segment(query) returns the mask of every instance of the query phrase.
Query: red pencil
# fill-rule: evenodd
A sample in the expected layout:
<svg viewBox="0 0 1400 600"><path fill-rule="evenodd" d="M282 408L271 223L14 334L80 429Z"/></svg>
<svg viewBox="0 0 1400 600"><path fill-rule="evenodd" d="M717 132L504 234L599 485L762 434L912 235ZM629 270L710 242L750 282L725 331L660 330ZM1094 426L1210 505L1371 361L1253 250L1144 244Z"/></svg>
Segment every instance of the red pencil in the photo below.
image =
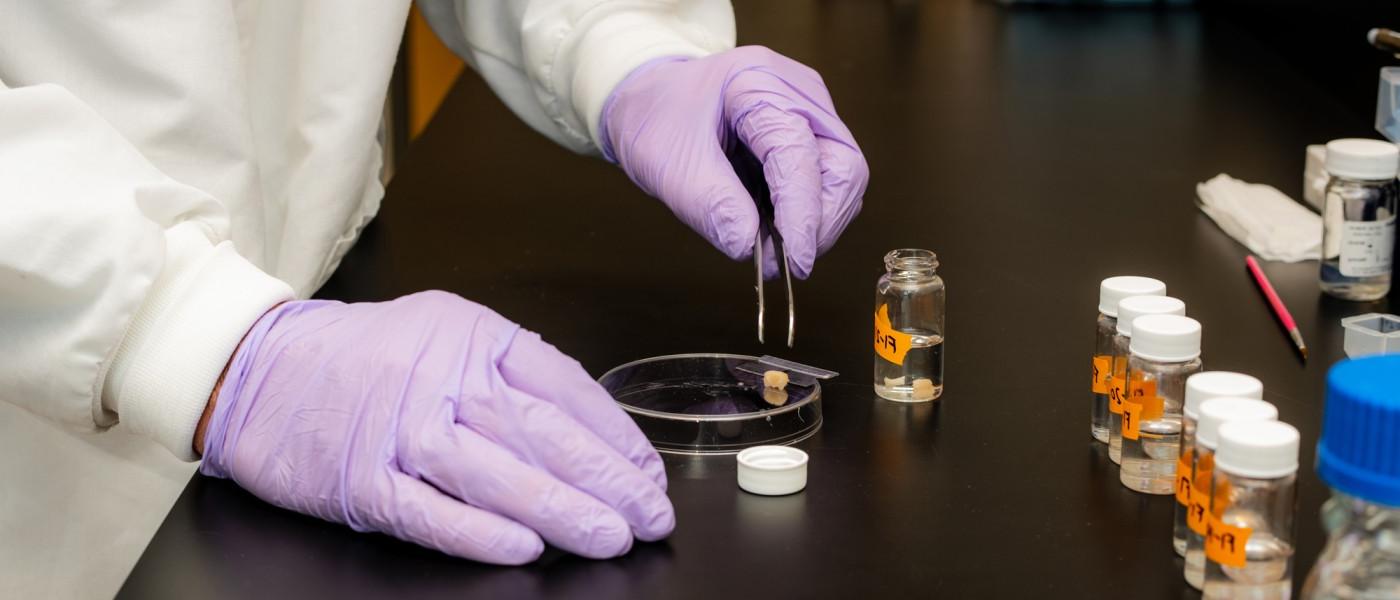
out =
<svg viewBox="0 0 1400 600"><path fill-rule="evenodd" d="M1269 302L1276 316L1287 331L1303 358L1307 358L1308 351L1300 332L1293 318L1284 304L1263 272L1254 256L1246 257L1246 265L1254 279Z"/></svg>

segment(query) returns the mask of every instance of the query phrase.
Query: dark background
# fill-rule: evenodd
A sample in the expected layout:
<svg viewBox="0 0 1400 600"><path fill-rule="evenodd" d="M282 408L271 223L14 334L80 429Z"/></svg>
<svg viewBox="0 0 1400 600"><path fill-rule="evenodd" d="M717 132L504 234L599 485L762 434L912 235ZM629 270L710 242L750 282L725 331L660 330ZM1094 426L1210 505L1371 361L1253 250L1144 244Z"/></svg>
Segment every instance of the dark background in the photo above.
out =
<svg viewBox="0 0 1400 600"><path fill-rule="evenodd" d="M1382 66L1400 66L1400 60L1369 45L1365 38L1366 32L1373 28L1400 29L1400 3L1388 0L1201 0L1200 7L1228 20L1260 44L1275 52L1300 73L1338 98L1348 112L1361 119L1370 120L1374 118L1378 71Z"/></svg>
<svg viewBox="0 0 1400 600"><path fill-rule="evenodd" d="M320 296L350 301L384 299L424 289L445 289L493 307L577 357L593 375L636 358L682 352L771 353L843 373L824 389L825 425L801 447L811 454L810 486L797 496L764 499L737 490L732 459L666 459L679 528L665 543L641 544L621 560L590 561L553 552L530 567L496 569L271 508L226 481L194 478L121 591L124 597L399 597L880 597L884 596L1190 598L1170 543L1172 499L1130 493L1087 430L1088 368L1098 283L1106 275L1141 274L1161 278L1203 324L1206 366L1260 376L1268 398L1302 434L1295 586L1300 585L1325 540L1316 515L1328 491L1312 470L1327 366L1342 358L1341 316L1394 309L1389 301L1355 305L1319 294L1314 263L1264 265L1314 351L1301 363L1243 269L1244 252L1193 206L1194 185L1222 171L1299 197L1305 145L1345 136L1370 136L1375 73L1363 98L1343 92L1256 35L1254 25L1213 9L1010 9L984 2L812 1L737 3L740 42L768 45L819 70L872 166L872 180L861 216L797 290L797 349L755 342L751 264L728 262L605 162L577 158L524 127L474 75L461 79L387 191L383 209ZM939 252L948 291L947 392L938 405L905 406L876 399L870 389L872 294L886 250L922 246Z"/></svg>

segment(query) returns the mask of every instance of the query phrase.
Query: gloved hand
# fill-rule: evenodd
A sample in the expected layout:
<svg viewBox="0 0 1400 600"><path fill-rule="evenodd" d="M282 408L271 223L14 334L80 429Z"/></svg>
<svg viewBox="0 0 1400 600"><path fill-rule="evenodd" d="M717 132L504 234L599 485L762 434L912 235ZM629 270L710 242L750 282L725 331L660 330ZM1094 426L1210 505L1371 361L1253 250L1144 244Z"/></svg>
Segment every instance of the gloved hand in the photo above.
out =
<svg viewBox="0 0 1400 600"><path fill-rule="evenodd" d="M541 555L544 541L583 556L605 559L628 552L634 537L647 541L665 538L674 528L674 511L665 493L666 479L659 457L631 421L574 360L487 308L443 292L423 292L385 303L289 302L271 310L254 325L231 360L205 434L202 473L228 478L275 505L368 531L377 531L461 557L501 564L526 564Z"/></svg>
<svg viewBox="0 0 1400 600"><path fill-rule="evenodd" d="M621 82L604 104L599 127L604 156L616 161L640 188L663 201L680 219L732 259L751 258L759 223L756 204L740 178L766 180L774 209L774 219L795 276L806 279L812 271L816 257L828 250L859 211L869 175L867 164L851 133L837 116L828 91L816 71L763 47L748 46L701 58L663 58L642 65ZM767 276L778 273L770 239L765 250ZM743 147L761 162L761 173L749 173L752 167Z"/></svg>

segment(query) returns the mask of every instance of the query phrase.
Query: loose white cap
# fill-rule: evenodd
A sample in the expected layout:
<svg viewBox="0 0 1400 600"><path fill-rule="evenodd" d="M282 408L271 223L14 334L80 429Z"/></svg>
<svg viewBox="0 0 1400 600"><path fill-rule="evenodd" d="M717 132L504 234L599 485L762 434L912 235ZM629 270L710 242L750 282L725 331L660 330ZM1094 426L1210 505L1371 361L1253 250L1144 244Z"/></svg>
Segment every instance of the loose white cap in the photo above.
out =
<svg viewBox="0 0 1400 600"><path fill-rule="evenodd" d="M807 476L808 455L801 450L786 446L756 446L741 451L738 455L737 481L740 488L751 493L762 495L785 495L795 493L805 488Z"/></svg>
<svg viewBox="0 0 1400 600"><path fill-rule="evenodd" d="M1400 167L1400 150L1393 144L1381 140L1350 138L1330 141L1326 146L1326 171L1334 176L1352 179L1371 180L1383 180L1395 178Z"/></svg>
<svg viewBox="0 0 1400 600"><path fill-rule="evenodd" d="M1243 422L1227 422L1219 428L1219 446L1215 458L1215 468L1232 475L1264 479L1281 477L1297 472L1300 433L1292 426L1279 421Z"/></svg>
<svg viewBox="0 0 1400 600"><path fill-rule="evenodd" d="M1117 333L1126 337L1132 337L1132 321L1138 317L1153 314L1185 315L1185 303L1177 298L1166 296L1133 296L1121 300L1118 305Z"/></svg>
<svg viewBox="0 0 1400 600"><path fill-rule="evenodd" d="M1200 355L1201 325L1195 320L1185 316L1156 314L1137 317L1131 325L1133 334L1129 349L1130 353L1147 359L1162 362L1180 362L1194 359Z"/></svg>
<svg viewBox="0 0 1400 600"><path fill-rule="evenodd" d="M1196 443L1209 450L1216 450L1220 427L1226 422L1236 422L1273 421L1277 419L1277 409L1271 404L1260 399L1227 397L1207 399L1199 407L1200 415L1196 431Z"/></svg>
<svg viewBox="0 0 1400 600"><path fill-rule="evenodd" d="M1145 295L1165 296L1166 288L1164 283L1155 279L1137 276L1116 276L1104 279L1101 283L1099 304L1098 308L1099 312L1105 315L1117 318L1118 302L1127 297Z"/></svg>
<svg viewBox="0 0 1400 600"><path fill-rule="evenodd" d="M1184 414L1194 420L1199 420L1199 406L1206 400L1218 397L1232 397L1262 399L1263 385L1257 378L1239 373L1223 371L1211 371L1192 375L1187 378L1185 386Z"/></svg>

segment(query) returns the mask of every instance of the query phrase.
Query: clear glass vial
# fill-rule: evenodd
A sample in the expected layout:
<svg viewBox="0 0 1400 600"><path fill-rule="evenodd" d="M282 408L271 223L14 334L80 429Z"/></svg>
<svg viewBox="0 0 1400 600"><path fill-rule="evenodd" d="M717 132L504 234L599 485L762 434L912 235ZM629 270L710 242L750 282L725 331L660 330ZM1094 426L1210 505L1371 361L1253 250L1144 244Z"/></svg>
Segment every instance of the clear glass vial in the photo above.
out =
<svg viewBox="0 0 1400 600"><path fill-rule="evenodd" d="M1188 584L1198 590L1203 587L1206 558L1205 551L1207 528L1215 503L1212 494L1215 452L1218 444L1220 426L1230 422L1272 421L1277 419L1277 409L1271 404L1259 399L1228 397L1208 399L1200 404L1193 452L1196 458L1192 481L1191 505L1187 512L1188 531L1184 570L1184 577ZM1217 505L1223 510L1227 503L1223 501Z"/></svg>
<svg viewBox="0 0 1400 600"><path fill-rule="evenodd" d="M1303 598L1321 600L1400 598L1400 460L1400 406L1400 355L1386 355L1343 361L1329 371L1327 400L1317 456L1318 476L1334 490L1321 512L1329 538L1303 587Z"/></svg>
<svg viewBox="0 0 1400 600"><path fill-rule="evenodd" d="M904 402L922 402L936 400L943 391L945 304L945 284L935 271L939 263L934 252L918 249L900 249L889 252L884 259L887 272L878 280L875 299L874 370L874 391L882 398Z"/></svg>
<svg viewBox="0 0 1400 600"><path fill-rule="evenodd" d="M1203 599L1288 599L1291 595L1295 541L1294 524L1296 504L1299 433L1293 426L1277 421L1234 421L1219 427L1219 445L1214 464L1212 518L1206 528L1206 566Z"/></svg>
<svg viewBox="0 0 1400 600"><path fill-rule="evenodd" d="M1394 144L1378 140L1342 139L1327 143L1326 168L1330 177L1325 191L1323 245L1319 279L1321 289L1328 294L1347 300L1360 301L1376 300L1386 295L1390 290L1396 223L1397 197L1396 175L1400 160L1400 153Z"/></svg>
<svg viewBox="0 0 1400 600"><path fill-rule="evenodd" d="M1189 528L1187 516L1192 499L1193 478L1196 470L1196 433L1200 405L1211 398L1230 397L1261 399L1263 390L1261 382L1256 378L1244 374L1224 371L1200 372L1187 378L1186 384L1180 450L1176 472L1175 494L1177 502L1174 511L1173 548L1178 555L1185 556Z"/></svg>
<svg viewBox="0 0 1400 600"><path fill-rule="evenodd" d="M1132 338L1129 346L1128 379L1131 388L1136 380L1151 392L1138 396L1130 394L1123 404L1121 427L1122 438L1120 480L1125 487L1143 493L1163 495L1173 494L1181 433L1185 382L1188 377L1202 370L1200 355L1201 325L1195 320L1182 315L1155 314L1135 318L1132 322Z"/></svg>
<svg viewBox="0 0 1400 600"><path fill-rule="evenodd" d="M1122 299L1118 305L1119 318L1110 342L1111 369L1108 383L1109 413L1109 457L1116 464L1121 463L1122 433L1122 410L1124 403L1134 398L1146 396L1155 396L1155 382L1145 382L1139 374L1130 379L1128 375L1129 347L1133 330L1132 325L1137 317L1153 314L1185 315L1185 304L1178 299L1166 296L1135 296Z"/></svg>
<svg viewBox="0 0 1400 600"><path fill-rule="evenodd" d="M1118 303L1124 298L1142 295L1153 295L1160 296L1165 294L1165 284L1157 279L1135 276L1115 276L1102 280L1100 287L1096 325L1095 350L1092 358L1091 403L1090 419L1091 435L1097 441L1107 443L1109 439L1110 418L1108 388L1109 377L1112 366L1112 343L1117 331Z"/></svg>

